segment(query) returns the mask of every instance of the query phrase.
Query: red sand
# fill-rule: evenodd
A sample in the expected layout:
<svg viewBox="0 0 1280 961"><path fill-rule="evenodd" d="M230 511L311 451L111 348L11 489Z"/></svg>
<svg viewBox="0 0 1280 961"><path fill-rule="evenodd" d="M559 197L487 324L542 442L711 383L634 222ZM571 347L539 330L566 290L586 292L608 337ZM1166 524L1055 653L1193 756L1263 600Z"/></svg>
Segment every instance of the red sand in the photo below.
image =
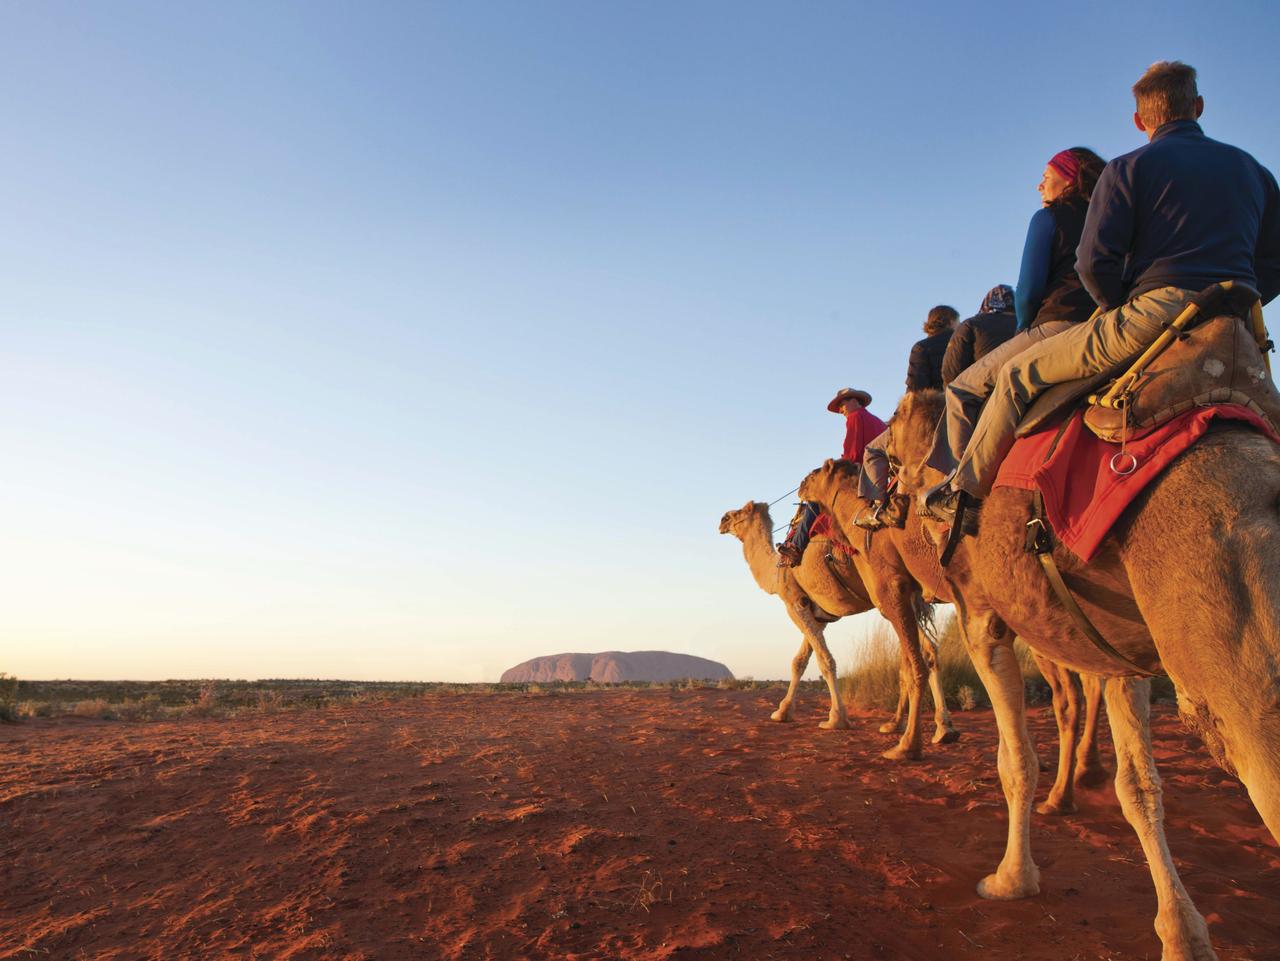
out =
<svg viewBox="0 0 1280 961"><path fill-rule="evenodd" d="M1141 854L1109 787L1083 794L1081 815L1035 821L1034 838L1044 891L1015 904L983 902L972 887L1000 858L1006 820L994 766L995 730L990 712L959 714L962 742L931 750L925 763L888 763L877 756L889 739L874 732L878 717L858 716L853 733L820 732L823 701L809 695L794 726L768 722L774 692L656 690L559 694L453 694L323 711L136 724L63 719L0 727L0 958L109 959L331 959L373 961L456 959L984 959L1159 959L1152 888ZM1168 708L1161 708L1155 732L1165 780L1171 845L1224 961L1280 955L1280 855L1238 784L1218 771ZM1051 755L1051 718L1034 711L1033 733L1043 756Z"/></svg>

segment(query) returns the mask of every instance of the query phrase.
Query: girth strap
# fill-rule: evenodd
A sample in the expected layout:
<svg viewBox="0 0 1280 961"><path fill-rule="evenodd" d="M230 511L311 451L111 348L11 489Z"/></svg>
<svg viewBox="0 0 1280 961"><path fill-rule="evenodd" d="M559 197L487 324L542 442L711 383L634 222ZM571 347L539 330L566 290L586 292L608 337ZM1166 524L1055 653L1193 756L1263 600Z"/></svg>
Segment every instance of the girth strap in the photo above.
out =
<svg viewBox="0 0 1280 961"><path fill-rule="evenodd" d="M1069 614L1078 630L1103 654L1125 666L1129 671L1147 677L1155 677L1161 675L1141 667L1121 653L1106 640L1094 625L1074 597L1062 576L1053 557L1053 538L1044 516L1042 495L1038 489L1034 493L1034 516L1027 524L1026 549L1036 554L1056 597Z"/></svg>

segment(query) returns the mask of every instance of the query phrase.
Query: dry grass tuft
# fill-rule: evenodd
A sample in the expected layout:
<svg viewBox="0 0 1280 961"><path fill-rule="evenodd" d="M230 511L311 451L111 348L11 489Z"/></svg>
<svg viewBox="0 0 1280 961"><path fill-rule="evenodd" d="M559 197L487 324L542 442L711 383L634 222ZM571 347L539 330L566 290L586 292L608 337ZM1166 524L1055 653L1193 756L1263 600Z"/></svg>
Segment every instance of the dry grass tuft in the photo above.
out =
<svg viewBox="0 0 1280 961"><path fill-rule="evenodd" d="M882 620L854 654L852 667L840 680L842 693L849 704L857 709L893 711L897 705L899 684L900 645L889 623ZM956 710L972 710L990 706L985 688L965 649L954 614L940 615L941 626L938 635L938 669L942 688L949 707ZM1027 689L1028 701L1034 703L1048 700L1049 691L1028 650L1019 640L1015 645Z"/></svg>
<svg viewBox="0 0 1280 961"><path fill-rule="evenodd" d="M0 673L0 721L12 722L17 721L20 715L17 697L19 682L18 678L4 673Z"/></svg>

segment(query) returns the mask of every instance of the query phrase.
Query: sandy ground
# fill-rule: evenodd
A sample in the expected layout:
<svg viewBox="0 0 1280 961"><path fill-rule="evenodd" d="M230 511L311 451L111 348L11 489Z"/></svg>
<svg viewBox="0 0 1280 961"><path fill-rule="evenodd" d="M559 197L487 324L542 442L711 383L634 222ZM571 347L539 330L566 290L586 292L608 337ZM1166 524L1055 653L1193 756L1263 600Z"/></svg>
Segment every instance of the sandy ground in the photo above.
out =
<svg viewBox="0 0 1280 961"><path fill-rule="evenodd" d="M368 959L827 959L1159 959L1152 890L1140 851L1109 787L1084 793L1079 816L1035 819L1034 840L1045 891L1016 904L982 902L972 888L1000 856L1006 821L996 776L994 723L989 711L956 715L965 737L916 764L883 762L877 717L858 716L852 732L820 732L823 703L808 696L795 725L769 723L772 692L655 690L546 694L447 694L359 707L176 722L129 723L58 719L0 727L0 957L72 959ZM1280 856L1239 786L1214 767L1168 708L1157 715L1171 845L1223 959L1280 958ZM1043 756L1051 755L1051 717L1035 710L1032 731Z"/></svg>

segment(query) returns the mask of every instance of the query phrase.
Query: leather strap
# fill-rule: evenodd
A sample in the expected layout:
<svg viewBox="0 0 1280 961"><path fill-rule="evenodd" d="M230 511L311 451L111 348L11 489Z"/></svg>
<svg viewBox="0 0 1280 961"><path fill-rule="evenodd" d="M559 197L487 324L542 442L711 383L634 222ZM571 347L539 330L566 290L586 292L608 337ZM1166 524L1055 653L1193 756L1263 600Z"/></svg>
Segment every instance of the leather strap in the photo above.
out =
<svg viewBox="0 0 1280 961"><path fill-rule="evenodd" d="M1043 501L1038 489L1035 493L1035 515L1027 525L1027 548L1035 553L1058 600L1067 611L1078 629L1103 654L1127 668L1129 672L1148 677L1160 676L1159 672L1152 672L1141 667L1121 653L1106 640L1093 624L1074 597L1062 576L1053 558L1052 536L1043 515Z"/></svg>

